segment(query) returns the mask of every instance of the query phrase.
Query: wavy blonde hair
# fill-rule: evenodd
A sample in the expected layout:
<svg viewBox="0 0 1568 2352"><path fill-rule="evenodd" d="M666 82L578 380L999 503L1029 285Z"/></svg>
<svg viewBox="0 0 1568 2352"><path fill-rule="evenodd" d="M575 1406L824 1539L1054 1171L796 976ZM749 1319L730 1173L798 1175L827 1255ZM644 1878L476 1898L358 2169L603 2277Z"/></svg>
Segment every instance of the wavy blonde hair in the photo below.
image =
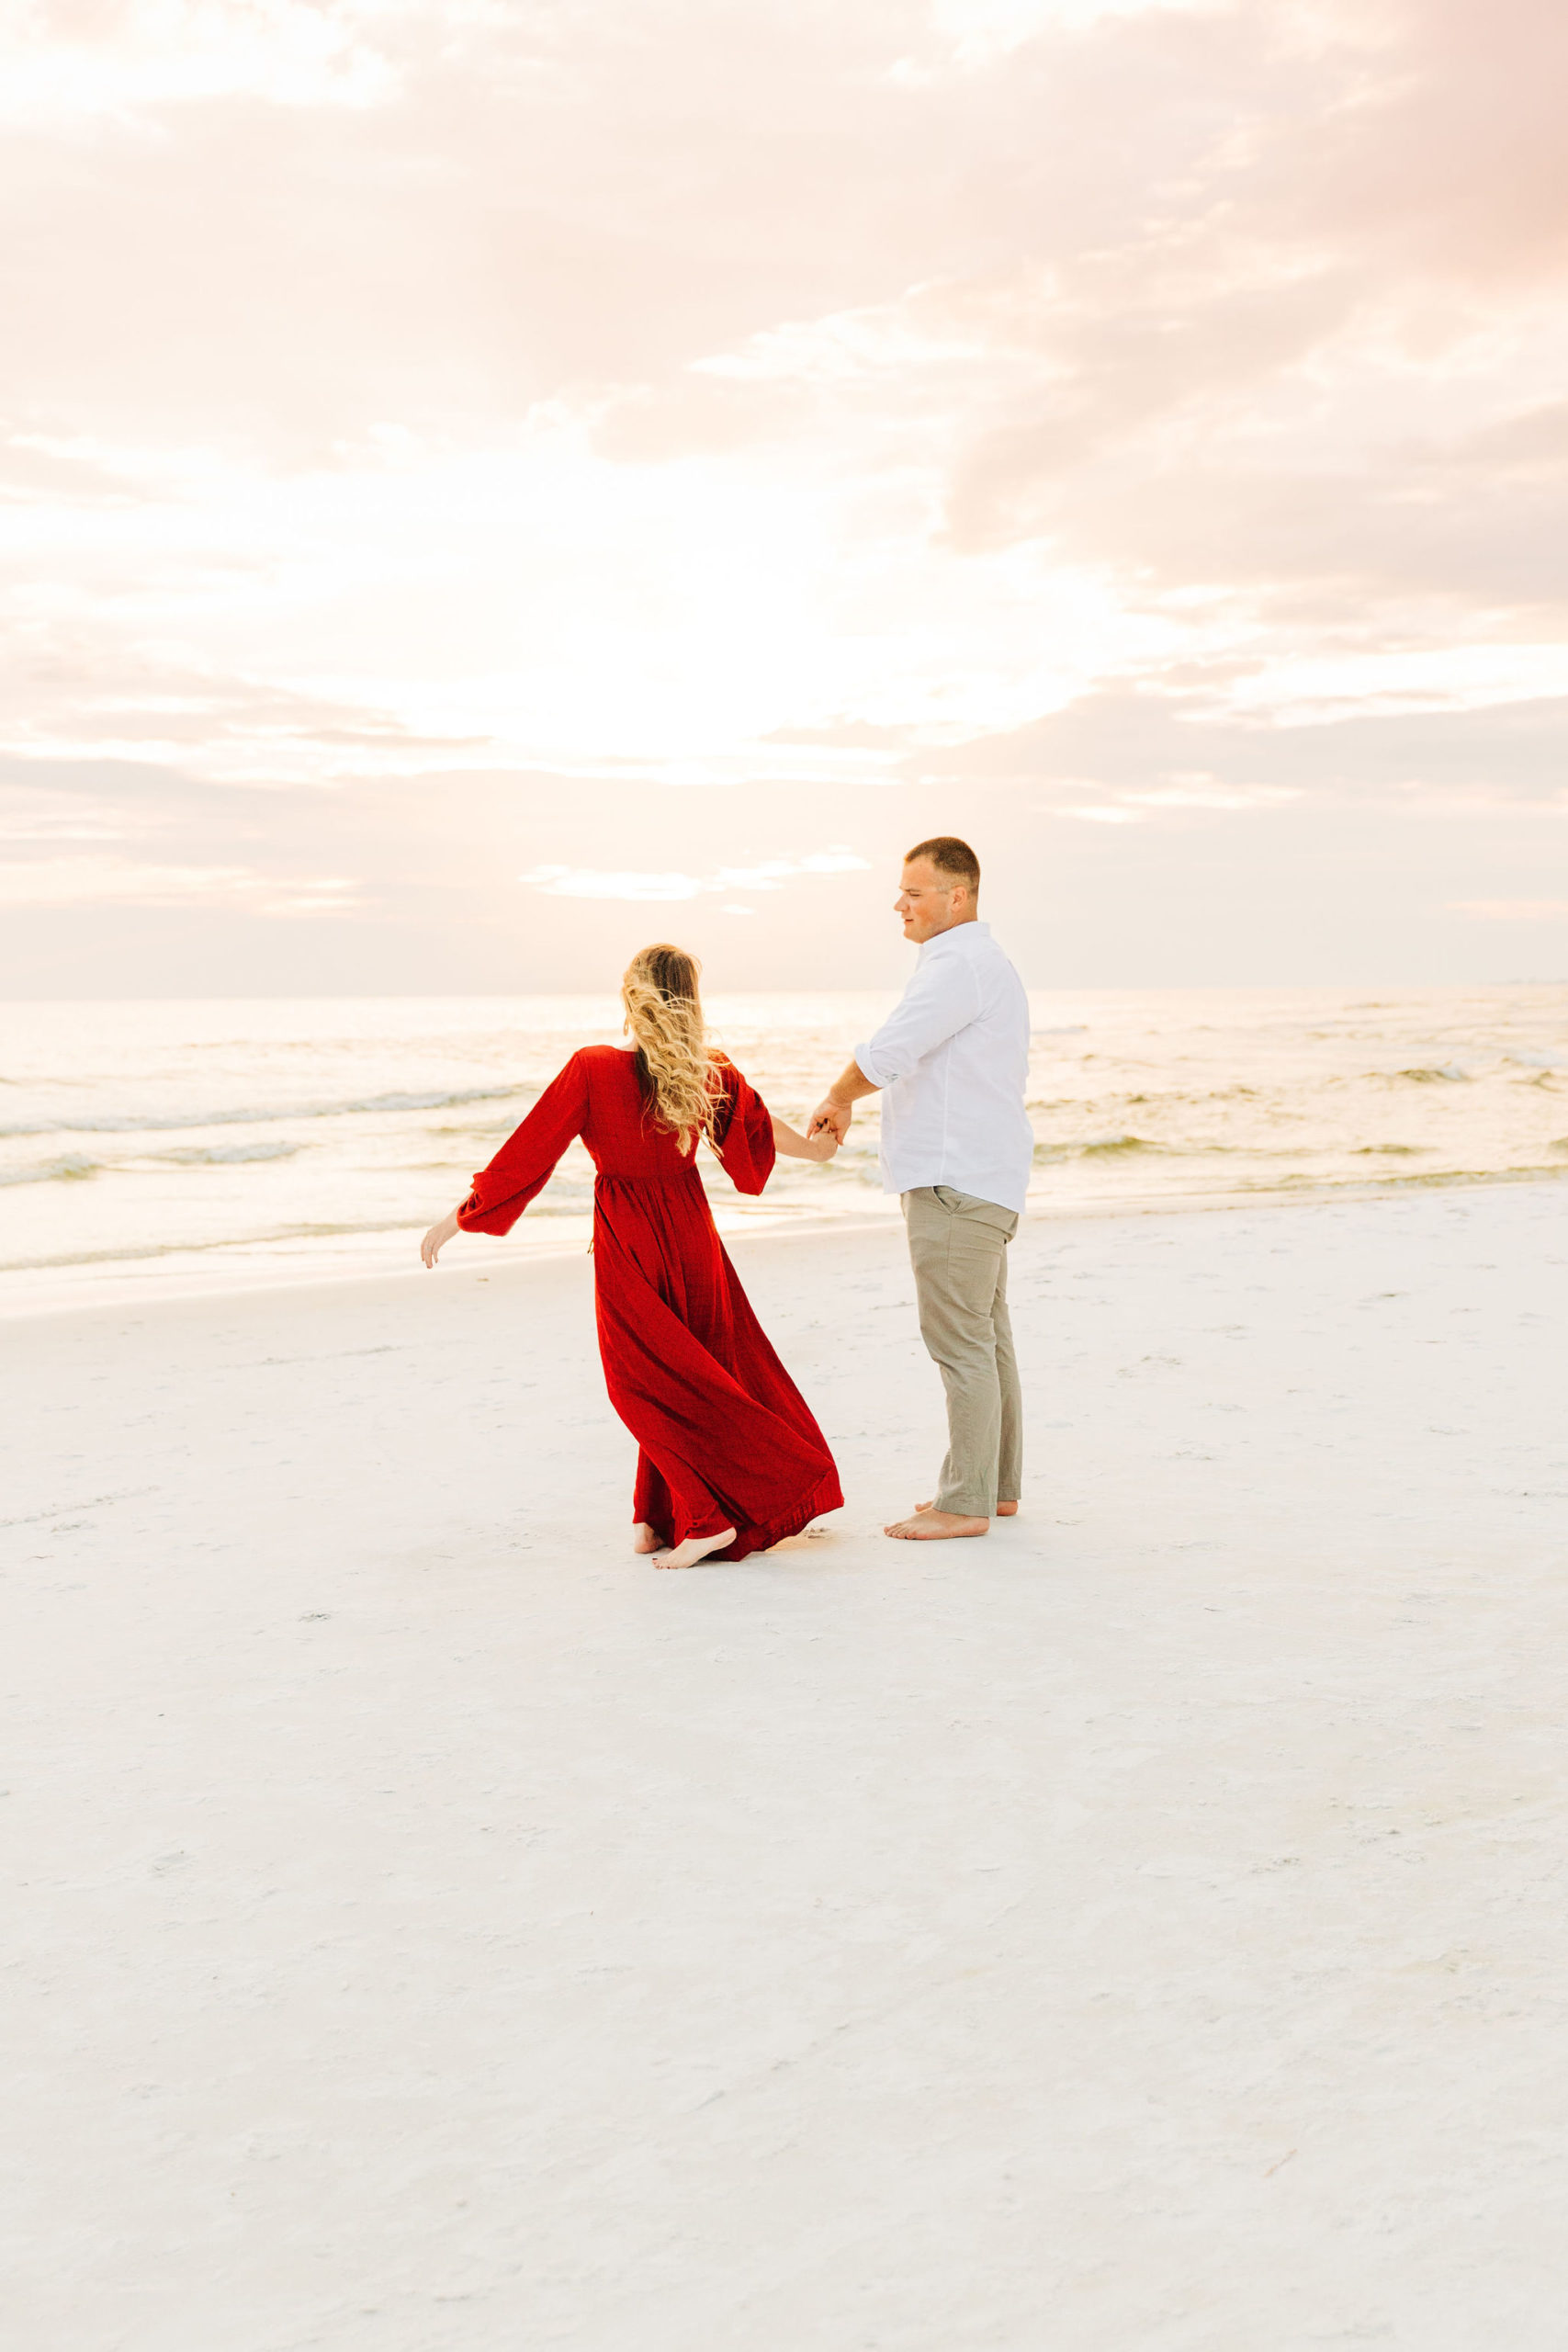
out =
<svg viewBox="0 0 1568 2352"><path fill-rule="evenodd" d="M670 944L648 945L633 958L623 978L622 994L628 1031L636 1045L638 1075L660 1125L676 1135L682 1154L694 1150L699 1136L713 1142L717 1080L716 1062L707 1045L699 991L701 967L695 958Z"/></svg>

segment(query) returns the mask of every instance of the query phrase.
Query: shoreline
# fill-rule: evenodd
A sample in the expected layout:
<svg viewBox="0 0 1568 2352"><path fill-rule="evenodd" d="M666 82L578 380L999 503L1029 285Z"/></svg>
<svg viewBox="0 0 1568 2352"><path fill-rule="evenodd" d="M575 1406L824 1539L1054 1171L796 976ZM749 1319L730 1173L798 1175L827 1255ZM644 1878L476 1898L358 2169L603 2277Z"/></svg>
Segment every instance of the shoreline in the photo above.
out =
<svg viewBox="0 0 1568 2352"><path fill-rule="evenodd" d="M189 1250L48 1261L0 1272L0 1326L129 1306L244 1299L285 1293L351 1291L426 1274L416 1255L423 1226L376 1228L376 1240L406 1234L412 1263L307 1268L254 1262L242 1279L242 1253L285 1250L313 1238L307 1235L193 1245ZM1088 1225L1114 1221L1393 1201L1510 1188L1545 1187L1568 1181L1567 1166L1403 1176L1268 1189L1057 1203L1032 1197L1021 1227ZM803 1238L901 1228L901 1213L888 1195L852 1212L782 1206L775 1211L735 1212L720 1202L716 1220L727 1249L792 1237ZM512 1236L488 1246L487 1263L500 1265L488 1249L506 1251L513 1265L554 1262L589 1253L592 1216L574 1213L557 1218L522 1219ZM83 1272L80 1295L26 1296L27 1277L100 1263L104 1271L97 1278ZM152 1270L171 1260L199 1256L209 1266L224 1252L234 1253L225 1280L202 1280L182 1264L162 1282Z"/></svg>

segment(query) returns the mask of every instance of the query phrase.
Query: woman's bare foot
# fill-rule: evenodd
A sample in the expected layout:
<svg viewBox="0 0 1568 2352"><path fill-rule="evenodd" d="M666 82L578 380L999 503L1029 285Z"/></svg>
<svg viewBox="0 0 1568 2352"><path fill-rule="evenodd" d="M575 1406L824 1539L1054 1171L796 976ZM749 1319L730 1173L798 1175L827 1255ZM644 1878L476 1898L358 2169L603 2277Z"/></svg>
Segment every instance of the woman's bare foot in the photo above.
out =
<svg viewBox="0 0 1568 2352"><path fill-rule="evenodd" d="M998 1502L995 1514L999 1517L1010 1517L1018 1514L1020 1506L1016 1500L1002 1500ZM933 1510L933 1500L918 1502L915 1508L919 1514Z"/></svg>
<svg viewBox="0 0 1568 2352"><path fill-rule="evenodd" d="M634 1524L634 1554L641 1555L652 1554L660 1548L661 1539L650 1525L641 1522Z"/></svg>
<svg viewBox="0 0 1568 2352"><path fill-rule="evenodd" d="M659 1569L678 1569L692 1566L713 1551L723 1548L734 1541L736 1530L732 1527L707 1537L690 1537L678 1546L656 1549L652 1555L653 1564Z"/></svg>
<svg viewBox="0 0 1568 2352"><path fill-rule="evenodd" d="M987 1518L959 1515L927 1507L909 1519L885 1526L885 1535L903 1540L943 1540L951 1538L984 1536L988 1531L989 1521Z"/></svg>

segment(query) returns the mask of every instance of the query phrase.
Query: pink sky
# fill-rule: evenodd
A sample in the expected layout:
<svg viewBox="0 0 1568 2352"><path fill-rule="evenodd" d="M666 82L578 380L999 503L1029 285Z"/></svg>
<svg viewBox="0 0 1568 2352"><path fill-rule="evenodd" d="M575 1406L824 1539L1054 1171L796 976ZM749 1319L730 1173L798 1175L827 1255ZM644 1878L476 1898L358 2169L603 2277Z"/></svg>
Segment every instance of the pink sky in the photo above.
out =
<svg viewBox="0 0 1568 2352"><path fill-rule="evenodd" d="M1568 976L1568 13L1557 0L1201 6L1096 0L580 0L570 6L492 0L17 0L0 16L5 343L0 363L0 990L10 994L593 987L646 935L694 944L720 985L886 982L903 962L885 906L899 850L920 831L966 831L987 866L987 910L1038 984Z"/></svg>

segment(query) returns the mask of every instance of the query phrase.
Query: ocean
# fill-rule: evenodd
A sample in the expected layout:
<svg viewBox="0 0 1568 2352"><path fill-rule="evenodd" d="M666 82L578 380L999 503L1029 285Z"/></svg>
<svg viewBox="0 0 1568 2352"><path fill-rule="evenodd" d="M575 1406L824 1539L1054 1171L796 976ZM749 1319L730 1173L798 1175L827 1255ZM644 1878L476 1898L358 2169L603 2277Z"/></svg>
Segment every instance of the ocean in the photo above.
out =
<svg viewBox="0 0 1568 2352"><path fill-rule="evenodd" d="M572 1049L620 1033L613 997L20 1002L0 1005L0 1312L335 1277L412 1266L419 1234L456 1200ZM1028 1102L1036 1140L1032 1206L1044 1214L1568 1176L1568 986L1495 985L1478 989L1036 991ZM797 1124L893 999L863 993L716 997L709 1026L776 1110ZM875 1102L859 1113L847 1147L829 1168L784 1161L761 1201L741 1201L714 1167L706 1174L723 1229L897 1214L877 1188ZM454 1248L586 1248L592 1167L578 1145L506 1244L460 1239Z"/></svg>

